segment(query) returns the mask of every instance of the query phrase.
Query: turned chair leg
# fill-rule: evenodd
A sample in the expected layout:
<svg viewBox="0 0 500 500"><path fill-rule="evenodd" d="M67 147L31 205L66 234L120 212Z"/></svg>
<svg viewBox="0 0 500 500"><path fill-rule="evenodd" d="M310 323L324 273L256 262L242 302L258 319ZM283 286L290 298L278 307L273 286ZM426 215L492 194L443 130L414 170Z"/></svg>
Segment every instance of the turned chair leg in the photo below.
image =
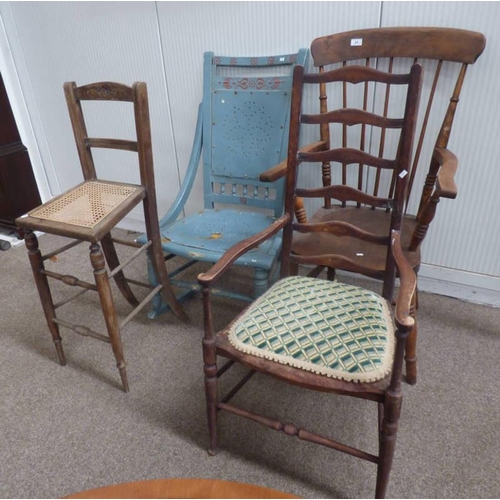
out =
<svg viewBox="0 0 500 500"><path fill-rule="evenodd" d="M202 340L204 367L204 378L206 399L209 434L209 446L208 453L212 456L216 455L218 450L217 421L218 388L217 365L217 359L215 343L214 339L205 338ZM204 307L206 312L208 306L206 297L204 296ZM205 328L212 328L205 323ZM211 318L211 311L208 316ZM211 326L211 319L208 320ZM204 295L206 291L204 289Z"/></svg>
<svg viewBox="0 0 500 500"><path fill-rule="evenodd" d="M417 335L417 327L416 312L418 304L418 291L416 290L413 297L410 309L410 314L415 320L414 326L410 332L406 342L405 354L406 370L406 382L412 385L416 384L417 380L417 357L416 353Z"/></svg>
<svg viewBox="0 0 500 500"><path fill-rule="evenodd" d="M124 392L129 392L129 387L124 356L117 315L111 291L109 278L105 266L104 256L99 245L95 243L90 245L90 258L94 271L94 275L98 291L100 301L111 345L117 364L121 379Z"/></svg>
<svg viewBox="0 0 500 500"><path fill-rule="evenodd" d="M379 437L379 461L377 471L377 477L375 498L385 498L395 450L401 400L401 397L392 399L383 405L383 415Z"/></svg>
<svg viewBox="0 0 500 500"><path fill-rule="evenodd" d="M205 377L205 386L207 410L209 433L209 447L208 451L209 455L213 456L217 454L218 450L217 421L217 399L218 395L217 384L218 383L217 376L217 365L205 365L204 369Z"/></svg>
<svg viewBox="0 0 500 500"><path fill-rule="evenodd" d="M34 232L28 230L25 234L25 241L34 277L49 330L52 336L53 342L55 346L59 361L61 365L66 365L65 355L64 354L58 325L53 321L56 317L55 310L50 289L46 275L43 274L44 266L40 250L39 249L38 240Z"/></svg>
<svg viewBox="0 0 500 500"><path fill-rule="evenodd" d="M102 249L106 258L107 263L111 271L120 265L116 249L111 237L111 233L109 233L101 239L101 243ZM123 271L119 271L114 277L116 285L126 300L133 306L137 306L139 303L125 278Z"/></svg>

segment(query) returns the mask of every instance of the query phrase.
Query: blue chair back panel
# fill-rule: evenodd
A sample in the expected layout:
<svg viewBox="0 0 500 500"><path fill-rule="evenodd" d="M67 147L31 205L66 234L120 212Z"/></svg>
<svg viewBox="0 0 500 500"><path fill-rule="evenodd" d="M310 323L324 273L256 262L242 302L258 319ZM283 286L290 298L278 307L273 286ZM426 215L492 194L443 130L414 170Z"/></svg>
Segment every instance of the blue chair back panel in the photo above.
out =
<svg viewBox="0 0 500 500"><path fill-rule="evenodd" d="M271 166L280 162L287 153L282 151L285 140L284 132L289 111L289 101L288 92L278 91L247 91L219 90L212 94L212 112L213 122L212 126L211 173L213 177L228 177L238 182L242 182L250 180L260 184L258 180L260 174Z"/></svg>
<svg viewBox="0 0 500 500"><path fill-rule="evenodd" d="M293 67L297 64L305 64L307 50L302 50L296 54L268 57L245 58L241 57L219 57L210 52L205 54L203 115L203 151L205 208L213 208L215 203L221 204L244 205L272 210L276 217L282 214L284 179L271 183L260 183L259 174L285 159L287 151L291 88Z"/></svg>

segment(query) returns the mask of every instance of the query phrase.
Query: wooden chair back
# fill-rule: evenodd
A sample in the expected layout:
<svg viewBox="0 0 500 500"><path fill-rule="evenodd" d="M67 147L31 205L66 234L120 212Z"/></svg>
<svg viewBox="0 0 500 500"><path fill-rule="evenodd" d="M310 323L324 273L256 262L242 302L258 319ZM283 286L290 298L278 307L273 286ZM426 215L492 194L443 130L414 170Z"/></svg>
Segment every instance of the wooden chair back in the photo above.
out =
<svg viewBox="0 0 500 500"><path fill-rule="evenodd" d="M313 62L321 74L333 68L353 64L360 64L392 73L403 72L412 64L419 63L424 67L425 80L422 95L421 115L417 126L415 148L408 170L408 185L405 197L405 212L416 215L417 221L409 250L416 250L424 238L440 197L455 198L457 193L453 178L457 165L456 159L447 149L455 115L468 65L474 63L484 50L486 37L477 32L448 28L397 27L356 30L317 38L310 44ZM353 178L358 189L363 189L373 196L394 196L396 185L395 178L384 178L382 169L375 167L374 172L369 174L364 163L360 161L356 177L349 177L346 166L342 167L341 180L334 179L334 183L349 184ZM363 109L367 111L379 109L384 117L390 115L393 89L390 85L375 89L371 94L366 84L361 97ZM363 128L355 139L360 150L382 157L391 144L387 129L383 127L378 135L370 134ZM334 137L330 132L328 125L324 122L321 126L321 139L329 144L334 140L339 140L344 148L350 140L346 124L340 134ZM320 84L320 113L327 113L329 96L325 89L324 84ZM323 185L327 186L332 183L332 172L329 163L324 162L322 176ZM343 107L348 107L351 97L345 84L340 94ZM424 185L419 198L412 199L413 185L420 179ZM425 172L418 168L421 162L429 165L424 183ZM325 197L324 206L329 209L331 201ZM441 166L446 163L446 169L441 172Z"/></svg>
<svg viewBox="0 0 500 500"><path fill-rule="evenodd" d="M130 151L138 153L138 160L140 175L140 184L145 187L146 195L144 199L145 223L148 234L152 233L159 234L152 146L147 85L143 82L135 82L132 87L113 82L100 82L78 87L75 82L65 82L64 87L65 95L83 174L86 181L93 180L98 178L92 154L92 148L101 148ZM82 101L117 101L133 103L136 134L136 141L131 140L89 137L82 107Z"/></svg>
<svg viewBox="0 0 500 500"><path fill-rule="evenodd" d="M121 338L121 330L152 300L159 294L179 319L188 320L186 315L177 300L168 278L162 251L156 202L153 161L146 82L137 82L131 87L118 83L104 82L94 83L78 87L75 82L68 82L63 85L84 179L84 181L16 220L19 227L26 231L25 239L34 276L48 325L61 365L66 363L59 330L60 325L79 334L111 344L124 391L128 393L129 385ZM121 101L133 103L136 135L136 140L89 137L82 107L82 101ZM98 179L92 151L95 147L99 148L137 152L140 174L140 184L135 184ZM89 291L97 291L108 335L99 333L84 325L75 324L58 317L56 310ZM43 262L71 249L85 240L90 243L90 259L96 284L79 279L77 276L57 273L45 268ZM141 201L143 205L146 234L144 243L112 237L112 231ZM147 254L150 265L158 279L155 286L125 277L123 269L143 253ZM72 238L73 241L45 255L41 255L35 231ZM54 303L48 278L59 280L66 285L83 288L80 292ZM111 278L115 281L117 287L123 296L134 308L123 320L119 321L110 283ZM135 248L134 253L121 264L114 244ZM137 285L151 290L140 302L129 285Z"/></svg>
<svg viewBox="0 0 500 500"><path fill-rule="evenodd" d="M310 233L333 235L337 237L348 237L387 247L387 261L384 283L385 296L391 295L394 281L394 262L391 257L391 234L401 231L405 195L409 181L409 170L421 88L422 70L420 65L414 64L407 74L387 73L367 66L349 66L314 74L305 74L302 67L296 68L294 74L285 202L285 212L293 214L296 198L323 198L327 200L334 200L347 206L366 205L391 212L390 226L385 235L356 227L355 223L336 220L325 222L295 222L284 229L282 274L287 275L290 264L305 264L344 269L369 276L373 270L356 261L356 255L335 254L332 246L329 253L311 252L305 255L292 253L292 230L301 233L309 233L311 243L315 240ZM301 114L302 98L305 86L317 85L324 94L331 86L333 91L361 85L364 90L374 85L390 88L399 87L405 94L399 114L388 117L386 113L379 114L368 110L364 103L360 107L344 106L330 111L322 110L315 114ZM380 171L388 171L393 183L390 196L382 196L378 193L368 194L359 186L354 187L342 184L333 185L327 184L321 188L296 188L298 168L310 168L317 164L326 165L338 165L343 171L352 166L362 169L360 165ZM362 143L356 147L343 144L339 147L332 146L326 139L323 150L311 152L298 151L300 129L318 125L324 130L337 127L342 131L348 127L357 130L362 136L369 127L398 134L394 154L370 154Z"/></svg>
<svg viewBox="0 0 500 500"><path fill-rule="evenodd" d="M91 150L97 148L116 149L137 152L139 161L141 184L147 186L151 179L147 172L152 171L153 160L152 151L148 101L146 84L142 82L137 82L131 87L119 83L109 82L101 82L77 87L76 82L65 82L64 90L74 134L85 180L92 180L98 178ZM117 101L133 103L134 109L137 141L119 139L97 138L89 137L86 126L81 101Z"/></svg>

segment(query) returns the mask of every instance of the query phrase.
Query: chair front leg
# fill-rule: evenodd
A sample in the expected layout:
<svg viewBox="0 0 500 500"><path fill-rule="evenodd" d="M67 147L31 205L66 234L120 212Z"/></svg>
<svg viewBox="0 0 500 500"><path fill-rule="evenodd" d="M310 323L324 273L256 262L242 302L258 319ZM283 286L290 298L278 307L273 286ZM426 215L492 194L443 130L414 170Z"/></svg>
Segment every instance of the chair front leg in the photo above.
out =
<svg viewBox="0 0 500 500"><path fill-rule="evenodd" d="M101 305L111 345L116 361L116 365L119 371L124 392L129 392L129 387L128 380L124 358L122 344L117 315L114 303L108 274L106 270L104 256L99 245L95 243L90 245L90 258L92 266L94 270L94 275Z"/></svg>
<svg viewBox="0 0 500 500"><path fill-rule="evenodd" d="M56 317L53 301L47 277L43 272L45 270L37 238L33 231L26 231L25 236L25 242L28 252L30 262L34 276L35 281L49 330L51 333L53 342L55 346L59 361L61 365L66 365L65 355L64 354L58 325L53 321Z"/></svg>
<svg viewBox="0 0 500 500"><path fill-rule="evenodd" d="M202 292L203 296L204 316L204 323L205 335L202 342L203 346L204 375L207 411L209 434L209 446L208 453L212 456L216 455L218 450L217 421L218 388L217 369L217 360L215 338L214 338L211 307L210 300L210 292L208 287L203 287Z"/></svg>
<svg viewBox="0 0 500 500"><path fill-rule="evenodd" d="M383 414L379 437L379 459L377 471L377 477L375 498L385 498L395 450L399 418L402 399L402 394L398 391L396 394L388 392L383 406ZM379 420L381 415L379 414Z"/></svg>

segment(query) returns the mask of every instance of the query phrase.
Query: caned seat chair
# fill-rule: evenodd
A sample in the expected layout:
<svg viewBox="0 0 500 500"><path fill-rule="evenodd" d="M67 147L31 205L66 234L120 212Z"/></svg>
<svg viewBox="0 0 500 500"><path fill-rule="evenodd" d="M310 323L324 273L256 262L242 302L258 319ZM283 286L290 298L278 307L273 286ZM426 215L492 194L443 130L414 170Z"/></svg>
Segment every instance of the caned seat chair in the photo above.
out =
<svg viewBox="0 0 500 500"><path fill-rule="evenodd" d="M203 343L205 385L210 439L209 454L215 454L218 447L217 427L218 411L225 410L298 438L341 451L377 464L376 497L385 495L394 452L402 396L401 383L405 342L414 322L409 313L417 278L401 249L401 233L404 199L409 176L404 174L409 168L421 83L421 67L416 63L407 74L392 74L361 66L353 66L316 74L304 74L303 67L297 67L294 73L284 215L263 232L233 247L209 271L198 276L203 292L205 324ZM379 453L375 455L276 419L263 416L230 403L231 399L256 372L290 384L318 391L365 399L378 403ZM238 258L275 234L283 229L283 243L280 280L241 313L222 331L214 332L211 304L211 289ZM380 246L386 257L381 295L362 287L314 277L289 275L290 264L304 264L346 268L353 272L366 274L363 259L350 258L319 245L314 254L297 255L292 250L293 233L311 235L312 242L325 234L371 242ZM398 87L401 94L406 91L399 110L393 110L390 117L355 108L336 109L327 113L301 114L303 89L320 86L357 86L365 84ZM349 165L363 162L395 173L395 188L390 198L368 195L361 190L344 186L330 186L319 188L297 188L297 169L313 169L325 161ZM318 124L361 129L368 126L389 129L398 136L399 147L381 157L370 154L358 148L324 148L320 151L298 152L299 131ZM390 222L383 235L357 227L354 221L294 222L294 206L296 197L329 197L343 202L365 203L382 208L392 208ZM226 395L218 397L218 379L236 362L249 368L248 374ZM394 289L396 272L400 278L400 288L393 308ZM230 359L226 364L219 365L220 357ZM317 412L311 411L312 420Z"/></svg>
<svg viewBox="0 0 500 500"><path fill-rule="evenodd" d="M160 221L162 247L167 259L178 256L188 260L170 273L172 283L184 290L178 296L181 301L197 290L196 280L188 281L182 271L199 261L212 263L217 261L225 251L237 242L262 230L283 213L283 180L265 184L259 180L259 174L286 158L292 71L297 64L304 64L309 51L302 49L296 53L261 57L240 57L218 56L211 52L204 53L203 100L199 106L195 136L187 171L178 195L171 208ZM281 246L281 234L277 234L259 248L239 260L238 265L252 268L254 277L254 295L259 295L266 289ZM197 195L192 190L199 167L203 169L203 209L194 213L186 213L186 203ZM168 306L157 297L150 312L152 318L168 310ZM251 301L250 296L243 296L236 291L222 288L218 294ZM157 279L154 270L150 269L150 282L156 285Z"/></svg>
<svg viewBox="0 0 500 500"><path fill-rule="evenodd" d="M84 182L17 219L16 223L22 232L29 252L29 258L47 322L61 365L66 365L59 329L62 325L80 334L110 343L117 363L123 388L126 393L129 389L120 331L157 293L161 294L179 319L187 319L170 286L161 249L156 202L147 88L145 83L137 82L131 87L119 83L103 82L77 87L73 81L63 85L84 178ZM117 139L92 138L88 136L83 112L82 101L120 101L132 103L137 137L136 141ZM120 183L98 179L91 148L107 148L137 153L140 170L140 184ZM57 309L89 290L97 291L105 321L108 335L98 333L83 325L75 325L56 316ZM59 274L45 269L44 262L84 241L90 242L90 259L96 284L81 280L74 276ZM116 239L111 236L111 231L134 207L143 202L147 238L143 246L132 241ZM122 270L125 266L145 251L159 278L159 284L153 288L148 284L126 278ZM72 242L55 251L42 255L34 230L75 239ZM110 278L114 279L118 288L127 301L136 308L119 324L110 285ZM48 278L61 281L67 285L81 287L81 292L54 304ZM131 257L120 265L115 246L115 242L138 248ZM140 304L131 288L130 283L151 288L150 292Z"/></svg>
<svg viewBox="0 0 500 500"><path fill-rule="evenodd" d="M458 163L456 156L447 149L455 114L468 65L474 63L484 50L486 38L480 33L452 28L398 27L357 30L316 38L311 45L313 64L322 72L336 67L354 64L361 64L390 72L404 71L415 62L421 63L424 69L424 82L421 108L413 157L408 170L409 181L406 194L401 239L402 248L413 269L418 272L421 262L421 246L436 212L437 205L442 198L454 199L458 194L454 179ZM385 232L390 223L391 211L375 207L363 202L348 207L345 202L334 203L326 196L321 206L313 206L306 200L297 200L297 216L301 221L321 222L336 220L356 223L367 230ZM386 263L384 250L371 243L325 234L318 238L305 234L296 235L292 250L299 255L313 254L333 246L336 252L362 260L368 276L378 279L383 278ZM369 168L361 162L356 166L341 165L334 171L327 161L322 166L322 185L327 186L333 184L353 186L375 196L384 195L392 196L395 186L394 177L379 168ZM355 144L363 150L379 156L394 144L384 129L375 135L367 128L354 134L345 127L334 136L326 124L322 124L318 132L320 142L312 145L319 149L335 144ZM389 87L369 93L367 88L355 95L345 87L334 97L322 87L319 93L321 112L328 113L328 100L340 99L344 108L353 99L358 99L366 110L377 109L384 115L390 112L393 101L400 97ZM416 352L417 322L407 343L406 362L406 381L413 384L417 381ZM287 165L283 164L261 175L262 180L276 181L283 174ZM415 315L419 297L416 293L411 313ZM420 193L411 189L416 185L423 185ZM328 269L329 276L334 277L334 269ZM319 273L323 269L317 268L312 275ZM423 169L428 164L427 174Z"/></svg>

